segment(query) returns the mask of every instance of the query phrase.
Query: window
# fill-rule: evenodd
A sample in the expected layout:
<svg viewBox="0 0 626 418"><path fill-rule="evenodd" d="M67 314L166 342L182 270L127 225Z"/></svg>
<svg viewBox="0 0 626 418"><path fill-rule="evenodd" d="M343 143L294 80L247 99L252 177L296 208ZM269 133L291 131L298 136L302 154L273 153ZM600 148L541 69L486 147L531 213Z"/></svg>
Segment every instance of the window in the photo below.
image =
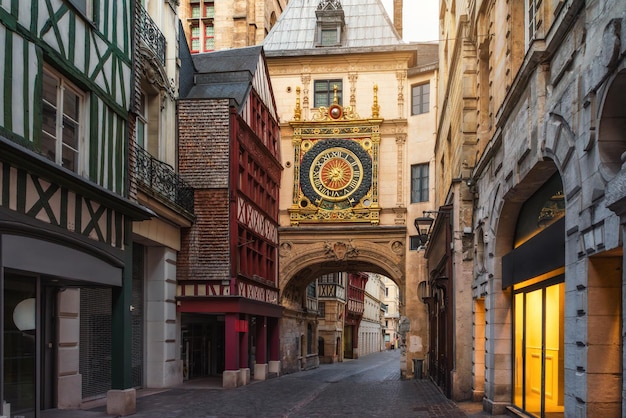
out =
<svg viewBox="0 0 626 418"><path fill-rule="evenodd" d="M320 301L319 303L318 301L318 316L321 317L325 317L325 302Z"/></svg>
<svg viewBox="0 0 626 418"><path fill-rule="evenodd" d="M199 52L200 46L200 28L198 24L193 24L191 27L191 51L194 52Z"/></svg>
<svg viewBox="0 0 626 418"><path fill-rule="evenodd" d="M322 28L321 31L321 45L324 46L330 46L337 45L338 43L338 32L337 28Z"/></svg>
<svg viewBox="0 0 626 418"><path fill-rule="evenodd" d="M205 31L204 48L204 52L213 51L215 48L214 27L212 24L210 25L205 26Z"/></svg>
<svg viewBox="0 0 626 418"><path fill-rule="evenodd" d="M323 0L319 2L318 7L315 13L317 22L314 42L316 47L322 47L341 46L342 31L345 26L345 15L340 2L333 0Z"/></svg>
<svg viewBox="0 0 626 418"><path fill-rule="evenodd" d="M79 172L79 155L81 143L81 109L83 105L83 95L79 91L63 78L51 72L44 70L43 77L43 94L42 137L41 148L42 154L51 160L74 172Z"/></svg>
<svg viewBox="0 0 626 418"><path fill-rule="evenodd" d="M419 238L419 236L411 236L409 237L410 239L409 248L411 251L415 251L419 250L421 246Z"/></svg>
<svg viewBox="0 0 626 418"><path fill-rule="evenodd" d="M411 165L411 203L425 202L429 200L429 163Z"/></svg>
<svg viewBox="0 0 626 418"><path fill-rule="evenodd" d="M198 3L192 3L191 6L191 17L194 18L200 18L200 4Z"/></svg>
<svg viewBox="0 0 626 418"><path fill-rule="evenodd" d="M214 4L213 2L207 3L205 1L204 6L204 17L207 18L214 18Z"/></svg>
<svg viewBox="0 0 626 418"><path fill-rule="evenodd" d="M136 137L137 143L141 148L145 149L147 142L146 138L147 132L147 111L146 98L143 91L140 96L139 102L137 119L136 128Z"/></svg>
<svg viewBox="0 0 626 418"><path fill-rule="evenodd" d="M528 38L529 42L536 38L537 33L540 29L542 25L541 12L541 8L542 0L528 0L528 22L527 20L528 28Z"/></svg>
<svg viewBox="0 0 626 418"><path fill-rule="evenodd" d="M326 107L330 106L333 102L336 88L337 100L340 106L342 103L342 80L337 79L333 80L314 80L314 107L318 108L323 106Z"/></svg>
<svg viewBox="0 0 626 418"><path fill-rule="evenodd" d="M417 115L429 112L430 84L426 83L412 86L412 108L411 115Z"/></svg>

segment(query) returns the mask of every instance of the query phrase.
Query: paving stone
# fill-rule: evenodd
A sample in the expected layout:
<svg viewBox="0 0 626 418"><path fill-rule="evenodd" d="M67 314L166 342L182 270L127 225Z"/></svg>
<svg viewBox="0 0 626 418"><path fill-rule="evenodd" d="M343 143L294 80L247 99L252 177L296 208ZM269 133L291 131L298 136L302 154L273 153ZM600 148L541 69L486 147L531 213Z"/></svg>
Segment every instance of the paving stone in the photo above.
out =
<svg viewBox="0 0 626 418"><path fill-rule="evenodd" d="M445 397L429 379L400 380L400 350L392 350L368 355L357 360L349 360L341 363L323 364L317 369L289 374L234 389L222 389L214 378L204 385L194 381L164 391L138 391L136 418L194 418L265 417L269 418L384 417L487 417L476 403L463 403L461 407ZM109 417L102 406L86 411L67 411L49 410L42 413L42 418L90 418Z"/></svg>

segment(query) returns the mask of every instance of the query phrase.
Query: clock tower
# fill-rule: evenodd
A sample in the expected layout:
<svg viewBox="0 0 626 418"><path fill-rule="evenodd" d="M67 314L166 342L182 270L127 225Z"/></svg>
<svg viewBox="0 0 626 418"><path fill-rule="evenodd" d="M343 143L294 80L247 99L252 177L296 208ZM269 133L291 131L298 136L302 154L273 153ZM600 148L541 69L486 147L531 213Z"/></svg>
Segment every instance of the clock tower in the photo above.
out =
<svg viewBox="0 0 626 418"><path fill-rule="evenodd" d="M375 85L374 90L374 104L372 108L372 119L360 119L351 106L343 107L338 103L336 87L333 102L330 106L319 108L311 121L300 121L299 89L297 89L297 98L294 121L290 123L294 132L293 138L294 152L294 184L292 205L289 210L291 226L306 223L367 223L378 225L380 210L378 203L378 174L380 135L380 126L383 120L378 117L377 89Z"/></svg>

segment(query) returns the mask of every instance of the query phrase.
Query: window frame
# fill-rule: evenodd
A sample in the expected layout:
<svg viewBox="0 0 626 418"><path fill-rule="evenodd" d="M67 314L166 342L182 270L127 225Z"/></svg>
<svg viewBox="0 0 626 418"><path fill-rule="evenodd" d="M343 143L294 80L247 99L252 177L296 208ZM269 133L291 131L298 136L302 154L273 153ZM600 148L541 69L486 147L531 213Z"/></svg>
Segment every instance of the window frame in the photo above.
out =
<svg viewBox="0 0 626 418"><path fill-rule="evenodd" d="M135 125L136 134L135 132L136 142L138 146L145 150L147 148L148 140L148 107L147 98L146 94L141 90L139 100L137 111L137 121ZM143 125L143 134L140 139L139 125Z"/></svg>
<svg viewBox="0 0 626 418"><path fill-rule="evenodd" d="M201 35L203 39L202 40L202 45L204 52L210 52L215 50L215 28L213 24L205 24L204 29ZM207 41L211 39L212 47L213 48L208 48ZM212 30L212 34L209 35L208 30Z"/></svg>
<svg viewBox="0 0 626 418"><path fill-rule="evenodd" d="M313 85L313 90L314 108L327 107L333 104L334 94L334 85L338 85L337 98L338 96L338 104L342 106L343 90L343 79L320 79L318 80L314 80ZM319 103L318 98L318 94L324 94L326 97L326 103ZM325 90L318 90L318 87L321 83L325 83Z"/></svg>
<svg viewBox="0 0 626 418"><path fill-rule="evenodd" d="M415 84L411 86L411 115L413 116L422 114L429 113L430 109L430 81L425 83ZM425 91L426 86L428 91Z"/></svg>
<svg viewBox="0 0 626 418"><path fill-rule="evenodd" d="M86 93L81 90L58 72L46 66L44 66L42 76L42 92L41 96L42 110L42 114L45 115L47 107L54 110L55 131L54 135L44 129L45 117L42 115L41 139L40 146L41 154L52 162L80 175L84 174L85 166L84 156L88 155L85 142L86 120L86 108L87 97ZM46 100L44 96L45 84L47 76L53 78L57 83L55 87L55 103L51 103ZM71 92L76 97L77 101L76 117L73 117L66 112L66 92ZM76 128L75 141L75 146L66 143L64 133L68 120L74 123ZM74 154L73 165L73 169L69 168L64 164L63 151L67 148ZM46 151L44 144L45 138L51 139L54 144L54 159Z"/></svg>
<svg viewBox="0 0 626 418"><path fill-rule="evenodd" d="M422 246L420 242L420 238L419 235L410 235L409 238L409 250L412 251L416 251L420 250Z"/></svg>
<svg viewBox="0 0 626 418"><path fill-rule="evenodd" d="M195 22L190 25L190 45L189 45L191 54L192 53L196 53L200 52L201 40L201 30L200 26L198 22ZM198 41L197 48L194 48L194 41ZM198 32L196 36L194 33L194 29L197 29Z"/></svg>
<svg viewBox="0 0 626 418"><path fill-rule="evenodd" d="M538 33L543 25L543 20L542 16L543 12L543 4L544 0L528 0L524 3L526 4L525 13L525 27L527 39L527 47L536 39L538 38Z"/></svg>
<svg viewBox="0 0 626 418"><path fill-rule="evenodd" d="M411 164L411 189L410 203L421 203L429 201L429 195L430 167L430 163L425 163ZM417 169L420 173L414 173ZM415 183L419 181L419 185ZM420 174L417 176L414 174ZM415 188L419 186L419 189Z"/></svg>
<svg viewBox="0 0 626 418"><path fill-rule="evenodd" d="M214 2L204 2L203 5L203 9L202 14L203 18L208 19L212 19L215 17Z"/></svg>

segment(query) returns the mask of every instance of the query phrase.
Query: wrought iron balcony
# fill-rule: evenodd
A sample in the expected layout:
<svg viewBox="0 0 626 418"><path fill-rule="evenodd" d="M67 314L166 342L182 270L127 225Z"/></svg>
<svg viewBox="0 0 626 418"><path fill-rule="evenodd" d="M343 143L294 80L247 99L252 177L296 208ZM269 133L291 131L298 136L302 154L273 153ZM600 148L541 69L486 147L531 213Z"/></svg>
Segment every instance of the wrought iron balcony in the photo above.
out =
<svg viewBox="0 0 626 418"><path fill-rule="evenodd" d="M152 50L163 66L165 66L166 42L165 37L156 24L151 18L146 10L141 5L137 4L137 6L139 13L139 34L142 41Z"/></svg>
<svg viewBox="0 0 626 418"><path fill-rule="evenodd" d="M137 149L137 181L171 202L191 213L194 211L194 195L193 190L171 166L153 157L145 150L138 146Z"/></svg>

